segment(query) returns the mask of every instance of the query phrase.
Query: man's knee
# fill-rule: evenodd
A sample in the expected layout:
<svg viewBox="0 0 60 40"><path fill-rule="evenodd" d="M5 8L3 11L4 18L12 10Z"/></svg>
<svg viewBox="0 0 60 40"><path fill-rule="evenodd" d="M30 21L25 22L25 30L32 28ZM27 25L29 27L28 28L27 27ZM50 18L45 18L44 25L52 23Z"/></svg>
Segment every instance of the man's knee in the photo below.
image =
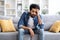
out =
<svg viewBox="0 0 60 40"><path fill-rule="evenodd" d="M24 29L20 28L22 29L19 29L19 32L24 32Z"/></svg>
<svg viewBox="0 0 60 40"><path fill-rule="evenodd" d="M43 35L42 34L44 33L44 29L40 29L39 31L38 29L39 34Z"/></svg>

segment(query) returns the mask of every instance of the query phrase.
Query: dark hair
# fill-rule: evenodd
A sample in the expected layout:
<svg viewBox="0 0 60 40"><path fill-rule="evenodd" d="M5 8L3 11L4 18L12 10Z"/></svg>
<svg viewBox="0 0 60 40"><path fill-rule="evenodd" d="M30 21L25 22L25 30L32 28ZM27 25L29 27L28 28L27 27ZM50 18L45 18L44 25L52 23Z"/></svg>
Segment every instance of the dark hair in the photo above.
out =
<svg viewBox="0 0 60 40"><path fill-rule="evenodd" d="M39 9L40 11L40 9L39 5L35 4L31 4L30 6L30 10L32 10L32 8Z"/></svg>

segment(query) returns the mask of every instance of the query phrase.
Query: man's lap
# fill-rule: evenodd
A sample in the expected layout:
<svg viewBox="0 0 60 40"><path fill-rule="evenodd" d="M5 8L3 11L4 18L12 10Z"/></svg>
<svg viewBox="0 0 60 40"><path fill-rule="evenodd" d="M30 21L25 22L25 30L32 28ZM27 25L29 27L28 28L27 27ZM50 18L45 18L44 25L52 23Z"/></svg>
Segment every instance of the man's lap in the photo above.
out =
<svg viewBox="0 0 60 40"><path fill-rule="evenodd" d="M37 30L33 29L33 30L35 34L39 34L39 30ZM29 30L24 30L24 34L30 34Z"/></svg>

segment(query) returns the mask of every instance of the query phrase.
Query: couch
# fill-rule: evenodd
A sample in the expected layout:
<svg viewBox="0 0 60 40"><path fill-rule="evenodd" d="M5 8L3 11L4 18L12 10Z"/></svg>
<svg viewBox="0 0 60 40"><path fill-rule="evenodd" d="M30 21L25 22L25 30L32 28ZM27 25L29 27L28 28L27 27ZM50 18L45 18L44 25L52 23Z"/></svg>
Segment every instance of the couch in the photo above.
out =
<svg viewBox="0 0 60 40"><path fill-rule="evenodd" d="M60 40L60 33L56 33L50 32L48 31L53 23L57 20L60 20L60 15L48 15L46 16L41 16L43 17L43 21L45 25L44 30L44 39L47 40ZM18 40L18 31L14 32L1 32L1 28L0 31L0 40ZM14 26L16 29L17 31L18 29L17 25L20 18L18 17L14 17L12 18L11 16L12 21L13 19ZM24 35L24 40L30 40L30 36L31 35L28 34ZM0 16L0 19L10 19L10 17L8 17ZM36 33L33 39L34 40L38 40L38 35Z"/></svg>

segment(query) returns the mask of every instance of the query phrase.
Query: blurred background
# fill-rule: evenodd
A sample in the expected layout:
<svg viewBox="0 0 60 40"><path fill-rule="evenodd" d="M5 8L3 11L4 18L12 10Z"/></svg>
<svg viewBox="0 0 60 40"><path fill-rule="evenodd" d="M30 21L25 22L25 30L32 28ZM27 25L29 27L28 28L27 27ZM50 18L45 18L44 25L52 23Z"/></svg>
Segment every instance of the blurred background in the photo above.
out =
<svg viewBox="0 0 60 40"><path fill-rule="evenodd" d="M45 15L60 15L60 7L59 3L60 5L60 0L0 0L0 16L4 16L15 17L20 17L23 12L25 11L29 11L29 8L30 4L34 4L32 3L37 4L40 6L40 14Z"/></svg>

